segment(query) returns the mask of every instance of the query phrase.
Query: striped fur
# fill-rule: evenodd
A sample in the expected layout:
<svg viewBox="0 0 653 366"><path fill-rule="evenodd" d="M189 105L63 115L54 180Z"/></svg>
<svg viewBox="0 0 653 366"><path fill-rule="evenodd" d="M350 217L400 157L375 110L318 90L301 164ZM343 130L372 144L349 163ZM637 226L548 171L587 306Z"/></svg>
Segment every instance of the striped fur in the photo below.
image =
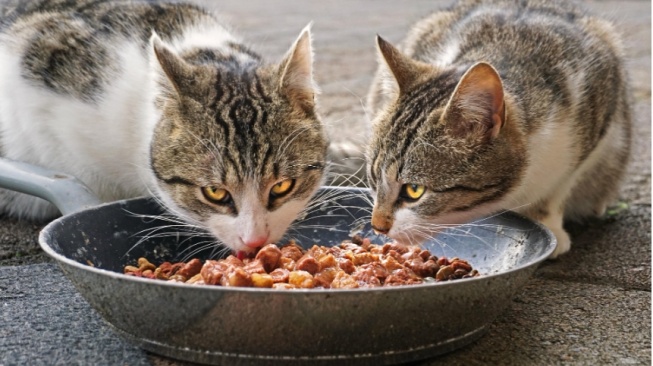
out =
<svg viewBox="0 0 653 366"><path fill-rule="evenodd" d="M375 115L368 153L368 180L377 193L372 224L396 239L421 240L438 231L438 225L462 223L492 212L509 209L516 210L544 223L556 234L558 245L553 257L570 250L570 240L562 225L564 219L578 219L591 215L602 215L610 201L615 198L629 156L631 116L626 73L619 39L615 30L608 22L590 15L571 2L535 0L468 0L433 14L416 24L399 49L379 38L380 66L369 94L368 105ZM402 198L399 193L403 184L426 185L426 193L415 203Z"/></svg>
<svg viewBox="0 0 653 366"><path fill-rule="evenodd" d="M150 194L158 196L171 211L195 226L206 229L233 250L253 250L246 243L278 241L322 182L327 146L326 134L315 110L310 29L305 29L279 64L266 63L227 29L216 16L194 5L145 1L121 2L62 0L56 1L9 2L1 9L0 42L0 150L1 156L32 163L77 176L105 201ZM53 207L37 199L0 190L0 208L2 212L21 217L44 219L57 214ZM203 197L202 188L209 186L227 190L233 200L228 204L215 204ZM292 190L281 198L270 195L271 186L284 179L294 179Z"/></svg>

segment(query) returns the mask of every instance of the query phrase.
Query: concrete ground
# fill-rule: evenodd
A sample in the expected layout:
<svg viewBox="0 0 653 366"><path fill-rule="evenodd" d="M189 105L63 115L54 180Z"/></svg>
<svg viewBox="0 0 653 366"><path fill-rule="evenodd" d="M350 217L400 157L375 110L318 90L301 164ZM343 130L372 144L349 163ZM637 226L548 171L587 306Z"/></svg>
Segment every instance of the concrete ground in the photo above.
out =
<svg viewBox="0 0 653 366"><path fill-rule="evenodd" d="M651 2L604 0L586 2L592 10L615 21L625 40L635 102L635 125L633 159L619 200L606 216L580 225L568 225L573 239L572 251L555 261L546 262L514 300L511 307L491 325L490 332L473 344L437 359L416 363L420 365L524 365L572 364L577 365L617 364L638 365L651 363ZM450 1L414 0L410 2L348 0L312 2L294 1L221 1L218 6L207 0L208 4L220 10L227 21L262 53L272 59L278 59L306 24L313 20L317 80L321 87L320 111L334 141L343 139L362 140L365 131L363 102L376 65L374 37L377 33L394 42L401 40L413 23L433 10L446 5ZM0 218L0 365L52 364L155 365L185 365L179 362L141 351L113 334L65 278L57 267L39 248L36 239L41 225Z"/></svg>

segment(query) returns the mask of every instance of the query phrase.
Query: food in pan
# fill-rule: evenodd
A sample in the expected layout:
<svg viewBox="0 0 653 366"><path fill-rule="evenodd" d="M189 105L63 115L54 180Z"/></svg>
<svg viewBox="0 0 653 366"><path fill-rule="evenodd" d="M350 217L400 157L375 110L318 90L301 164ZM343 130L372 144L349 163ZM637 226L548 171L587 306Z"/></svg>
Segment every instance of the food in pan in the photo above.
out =
<svg viewBox="0 0 653 366"><path fill-rule="evenodd" d="M433 281L437 282L479 276L478 272L467 261L457 258L436 257L429 252L416 245L408 245L392 242L381 245L371 244L369 239L356 236L334 247L314 246L307 250L292 242L282 247L272 244L265 245L251 258L240 259L232 255L222 260L208 260L203 263L198 259L176 263L165 262L157 267L144 258L138 258L138 266L125 266L124 271L127 275L193 284L227 286L272 288L279 289L332 288L336 289L407 285Z"/></svg>

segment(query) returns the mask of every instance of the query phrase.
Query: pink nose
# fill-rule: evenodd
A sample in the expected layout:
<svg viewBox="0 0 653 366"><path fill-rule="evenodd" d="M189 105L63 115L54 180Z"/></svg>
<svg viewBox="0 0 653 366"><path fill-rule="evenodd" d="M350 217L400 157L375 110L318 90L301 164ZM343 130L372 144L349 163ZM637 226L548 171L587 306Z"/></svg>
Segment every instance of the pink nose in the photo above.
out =
<svg viewBox="0 0 653 366"><path fill-rule="evenodd" d="M264 237L260 237L249 240L244 242L245 245L252 248L256 248L261 247L267 243L269 237L265 236Z"/></svg>

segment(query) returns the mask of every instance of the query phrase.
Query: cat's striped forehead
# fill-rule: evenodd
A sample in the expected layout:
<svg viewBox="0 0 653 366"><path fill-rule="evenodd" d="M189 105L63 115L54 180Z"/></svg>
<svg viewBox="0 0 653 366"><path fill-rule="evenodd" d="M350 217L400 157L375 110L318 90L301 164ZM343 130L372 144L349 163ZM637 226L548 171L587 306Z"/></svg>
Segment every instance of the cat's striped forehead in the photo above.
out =
<svg viewBox="0 0 653 366"><path fill-rule="evenodd" d="M201 66L195 71L198 75L193 80L193 85L182 86L182 91L189 91L178 100L170 94L159 103L165 103L161 133L155 141L160 166L169 161L162 170L183 176L196 185L223 184L234 186L255 180L263 187L272 180L288 177L293 178L304 176L313 170L322 171L325 165L326 139L319 119L314 111L298 108L278 89L278 79L270 68L251 67L257 65L250 59L242 62L243 57L233 58L234 63L229 68L222 63ZM222 57L218 55L197 52L195 58ZM171 163L177 161L187 161L186 166L181 167ZM195 159L196 156L204 156L204 159Z"/></svg>
<svg viewBox="0 0 653 366"><path fill-rule="evenodd" d="M400 95L396 101L390 108L390 112L377 122L370 152L370 177L376 181L389 166L394 166L398 175L402 173L410 154L419 144L430 143L422 140L427 136L433 136L442 126L438 125L439 118L454 90L460 77L460 72L454 71L447 71L431 78Z"/></svg>
<svg viewBox="0 0 653 366"><path fill-rule="evenodd" d="M297 111L275 87L275 79L253 72L249 72L237 76L227 73L218 73L214 85L214 98L207 107L207 111L212 114L214 123L209 125L210 129L220 129L219 137L222 141L222 159L228 162L238 176L242 177L255 175L279 177L283 175L298 175L310 166L324 166L323 153L322 128L316 115L311 111ZM313 144L304 146L306 141Z"/></svg>
<svg viewBox="0 0 653 366"><path fill-rule="evenodd" d="M277 92L269 85L274 82L261 77L252 71L238 75L227 73L217 73L206 94L207 98L203 104L194 108L181 108L180 118L186 123L193 121L202 121L186 131L189 135L194 133L209 138L224 164L228 164L239 176L272 174L276 176L280 174L282 161L304 161L303 157L322 163L322 128L316 115L312 113L298 112ZM304 141L315 141L314 145L304 146Z"/></svg>

